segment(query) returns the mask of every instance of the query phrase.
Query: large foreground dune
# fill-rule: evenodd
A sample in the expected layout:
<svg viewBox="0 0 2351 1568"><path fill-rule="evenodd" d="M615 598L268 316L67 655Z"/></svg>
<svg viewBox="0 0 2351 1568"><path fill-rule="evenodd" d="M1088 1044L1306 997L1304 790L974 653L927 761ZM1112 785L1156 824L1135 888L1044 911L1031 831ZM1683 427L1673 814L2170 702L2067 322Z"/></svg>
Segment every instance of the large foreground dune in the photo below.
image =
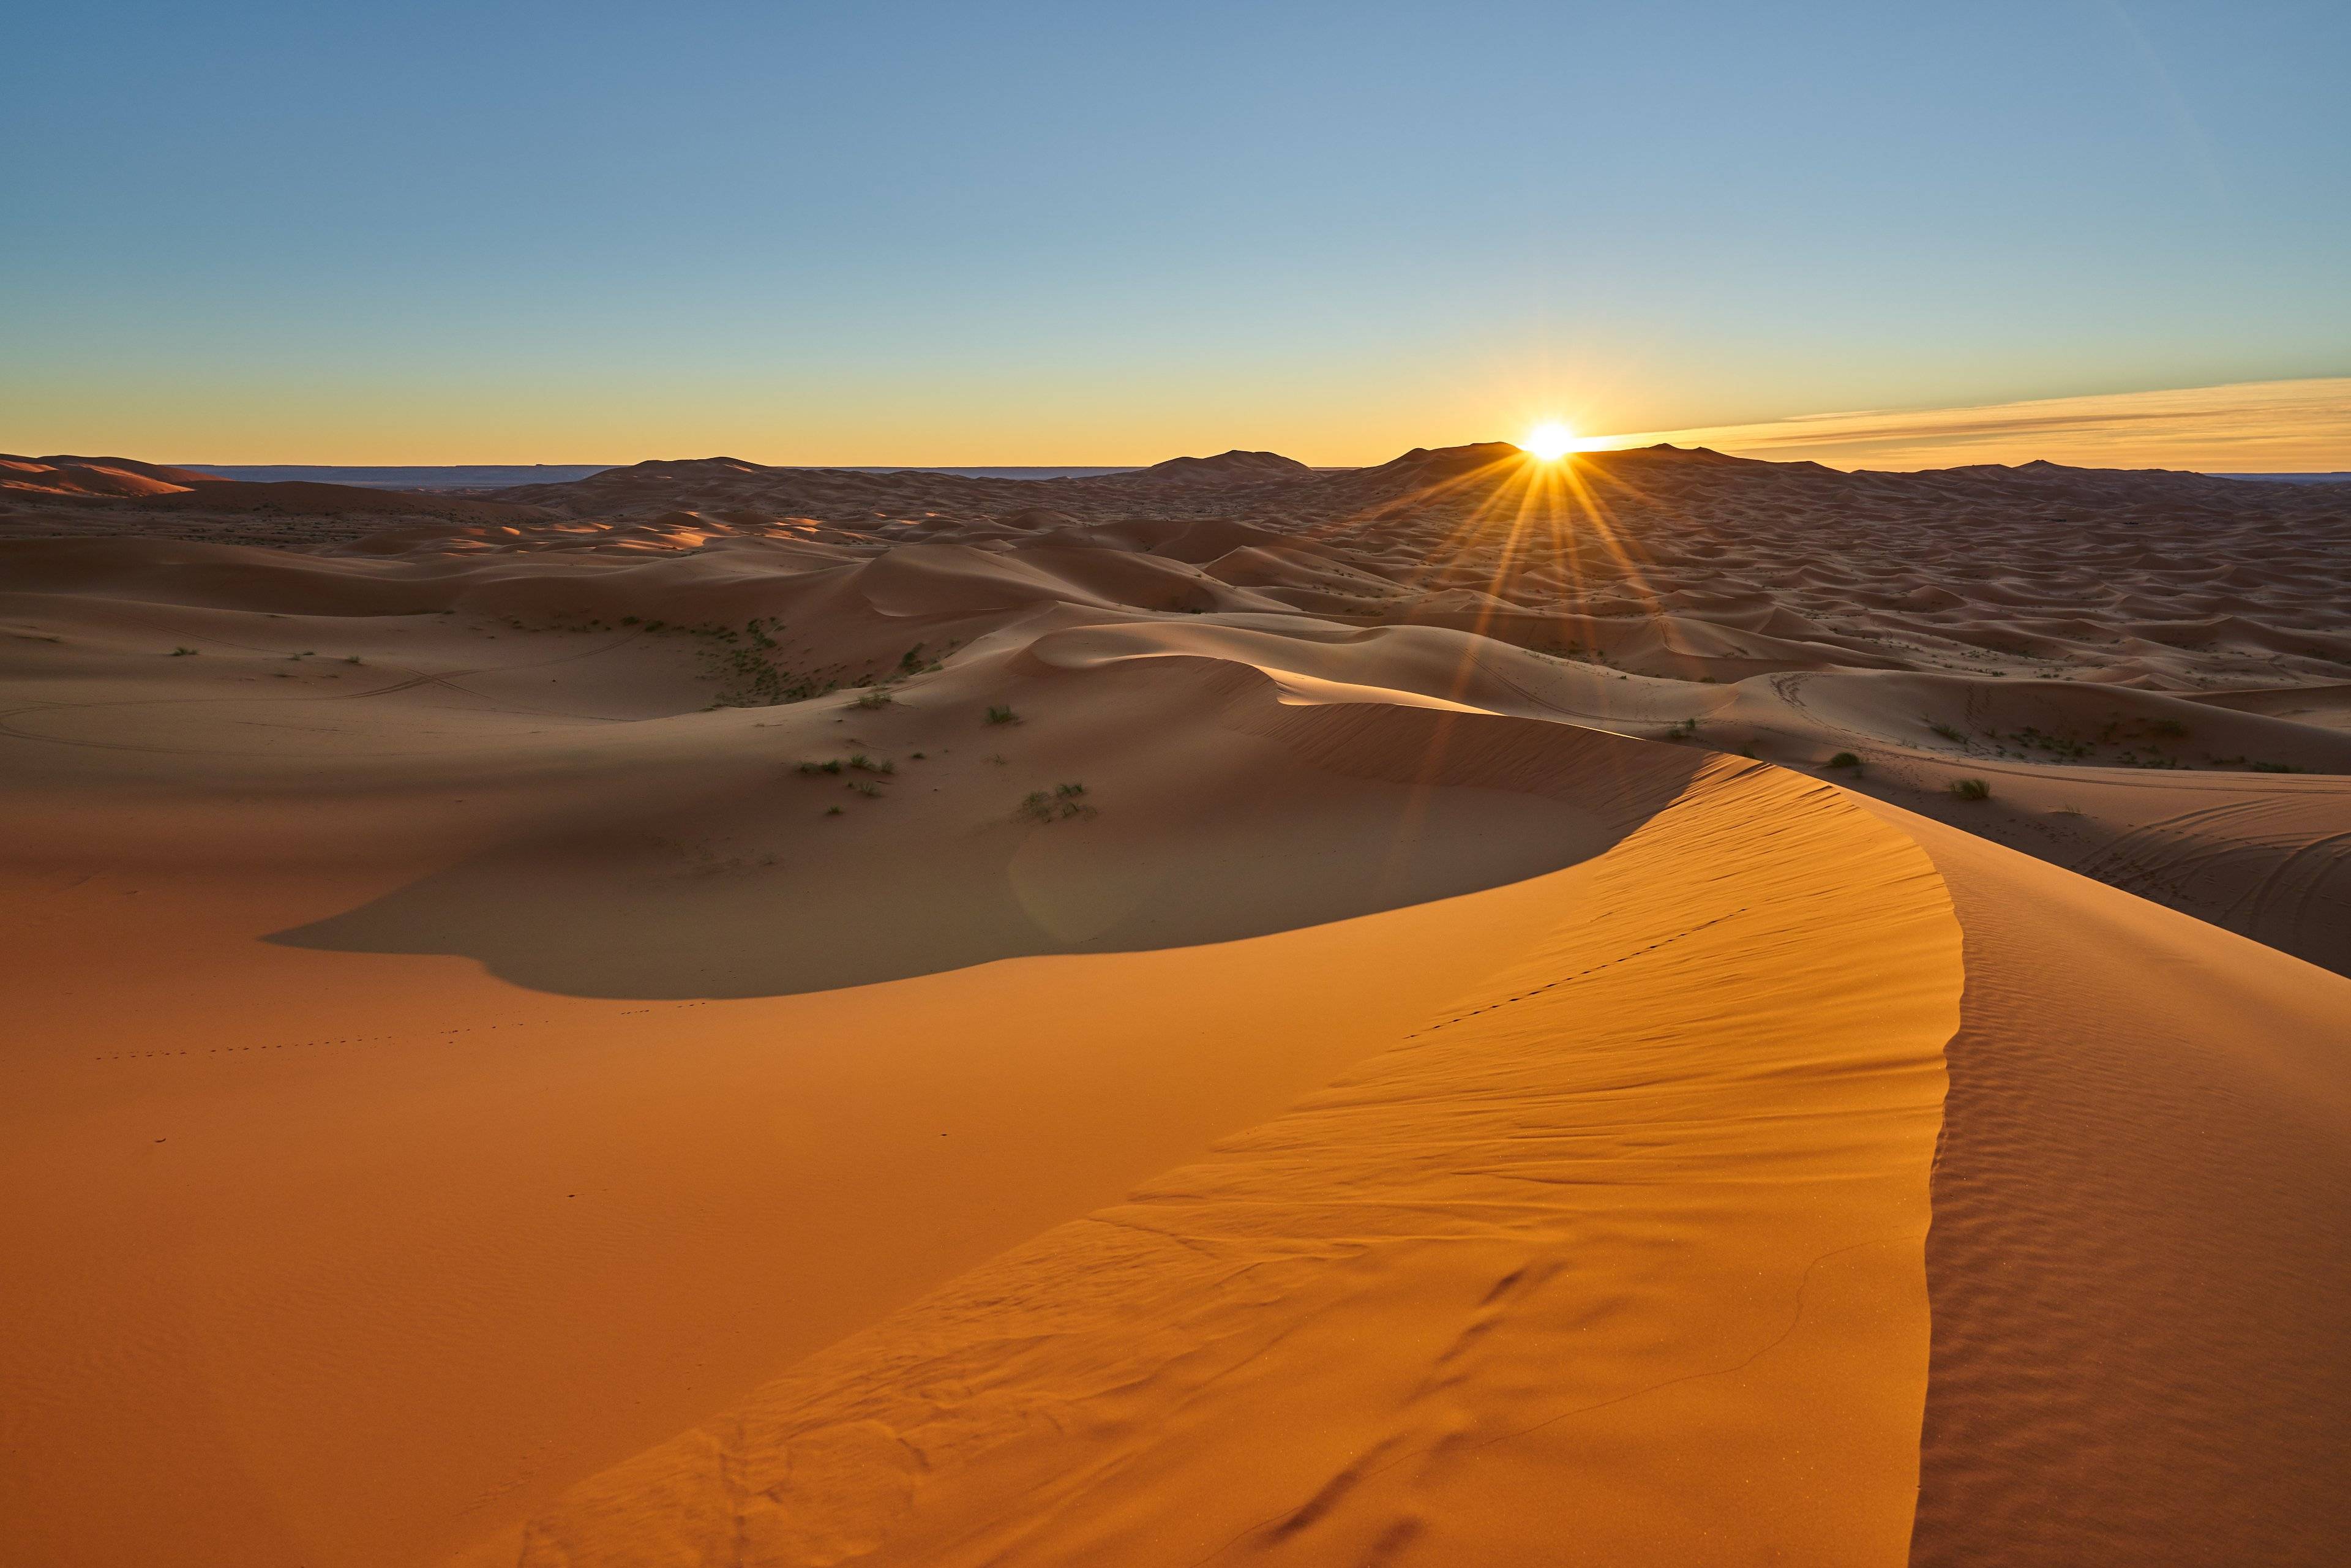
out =
<svg viewBox="0 0 2351 1568"><path fill-rule="evenodd" d="M1860 476L1660 449L1533 469L1507 449L1461 448L1323 476L1263 453L1042 484L654 463L569 485L456 499L240 485L110 457L0 463L0 899L13 1024L0 1065L0 1531L9 1560L48 1564L1916 1563L2335 1563L2351 1521L2351 488L2031 468Z"/></svg>

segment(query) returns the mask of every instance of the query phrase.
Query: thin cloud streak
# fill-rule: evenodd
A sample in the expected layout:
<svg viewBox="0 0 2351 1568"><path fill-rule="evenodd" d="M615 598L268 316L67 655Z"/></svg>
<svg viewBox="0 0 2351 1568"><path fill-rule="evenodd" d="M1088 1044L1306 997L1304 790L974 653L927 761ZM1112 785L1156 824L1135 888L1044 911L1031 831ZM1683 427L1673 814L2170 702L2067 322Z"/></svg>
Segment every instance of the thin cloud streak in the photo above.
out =
<svg viewBox="0 0 2351 1568"><path fill-rule="evenodd" d="M1985 463L2016 464L2039 459L2075 465L2127 468L2164 467L2217 472L2327 472L2351 469L2351 376L2042 400L1941 410L1856 412L1798 416L1768 422L1609 436L1597 444L1617 447L1668 443L1780 461L1812 460L1833 467L1909 470Z"/></svg>

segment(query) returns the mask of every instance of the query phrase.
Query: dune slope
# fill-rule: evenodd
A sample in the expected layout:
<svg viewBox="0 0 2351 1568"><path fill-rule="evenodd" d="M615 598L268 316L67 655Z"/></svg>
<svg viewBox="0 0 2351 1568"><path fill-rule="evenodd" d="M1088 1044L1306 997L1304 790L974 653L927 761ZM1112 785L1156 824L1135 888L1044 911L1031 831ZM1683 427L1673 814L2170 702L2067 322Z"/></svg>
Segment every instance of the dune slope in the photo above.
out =
<svg viewBox="0 0 2351 1568"><path fill-rule="evenodd" d="M2338 1308L2351 1286L2351 1251L2327 1240L2351 1226L2351 980L1928 823L1916 825L1967 931L1962 1025L1949 1045L1950 1088L1927 1251L1934 1322L1915 1563L2130 1562L2322 1563L2337 1559L2351 1521L2351 1455L2342 1413L2351 1406L2351 1334Z"/></svg>
<svg viewBox="0 0 2351 1568"><path fill-rule="evenodd" d="M524 1563L1498 1562L1527 1561L1571 1534L1600 1560L1899 1562L1907 1538L1927 1337L1922 1249L1946 1038L1957 1020L1959 935L1938 881L1912 843L1827 791L1761 768L1717 765L1679 800L1601 859L1498 895L1526 900L1497 970L1300 1105L802 1364L748 1405L577 1490L529 1530Z"/></svg>

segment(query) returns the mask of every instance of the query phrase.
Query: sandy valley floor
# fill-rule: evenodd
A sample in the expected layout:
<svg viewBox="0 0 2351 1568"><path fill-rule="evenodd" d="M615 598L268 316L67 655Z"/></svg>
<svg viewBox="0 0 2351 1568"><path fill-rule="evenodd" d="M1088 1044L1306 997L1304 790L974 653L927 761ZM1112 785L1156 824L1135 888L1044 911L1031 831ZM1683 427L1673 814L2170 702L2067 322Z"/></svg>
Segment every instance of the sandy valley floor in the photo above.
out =
<svg viewBox="0 0 2351 1568"><path fill-rule="evenodd" d="M1859 476L1659 449L1531 467L1510 448L1458 448L1332 476L1251 454L1105 478L1029 483L669 464L460 500L223 484L112 460L0 459L0 941L11 1015L0 1082L0 1538L28 1564L592 1564L2335 1563L2351 1525L2351 488L2045 468Z"/></svg>

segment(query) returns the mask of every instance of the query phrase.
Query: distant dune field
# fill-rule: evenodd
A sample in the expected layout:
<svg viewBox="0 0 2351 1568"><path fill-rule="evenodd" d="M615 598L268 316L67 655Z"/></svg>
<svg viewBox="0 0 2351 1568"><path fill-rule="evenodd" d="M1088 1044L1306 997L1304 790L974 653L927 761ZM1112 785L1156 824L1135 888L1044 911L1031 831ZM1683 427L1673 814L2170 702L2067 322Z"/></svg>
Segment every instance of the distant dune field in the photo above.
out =
<svg viewBox="0 0 2351 1568"><path fill-rule="evenodd" d="M24 1563L354 1565L2194 1563L2336 1563L2351 1524L2351 487L2045 465L1860 475L1660 446L1539 466L1496 444L1325 474L1259 452L1062 479L774 469L715 458L465 495L220 478L116 457L0 457L0 901L13 1019L0 1102L0 1535Z"/></svg>

